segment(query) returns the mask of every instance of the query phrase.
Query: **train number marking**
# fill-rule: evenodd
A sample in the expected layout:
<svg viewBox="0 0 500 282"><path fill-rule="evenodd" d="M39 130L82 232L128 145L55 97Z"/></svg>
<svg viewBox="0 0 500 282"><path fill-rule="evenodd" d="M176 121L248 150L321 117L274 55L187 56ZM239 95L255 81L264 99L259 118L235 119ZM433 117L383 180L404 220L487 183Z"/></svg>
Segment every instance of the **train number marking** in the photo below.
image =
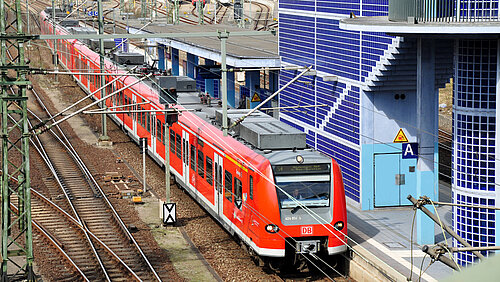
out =
<svg viewBox="0 0 500 282"><path fill-rule="evenodd" d="M311 226L302 226L301 229L301 235L312 235L313 233L313 227Z"/></svg>

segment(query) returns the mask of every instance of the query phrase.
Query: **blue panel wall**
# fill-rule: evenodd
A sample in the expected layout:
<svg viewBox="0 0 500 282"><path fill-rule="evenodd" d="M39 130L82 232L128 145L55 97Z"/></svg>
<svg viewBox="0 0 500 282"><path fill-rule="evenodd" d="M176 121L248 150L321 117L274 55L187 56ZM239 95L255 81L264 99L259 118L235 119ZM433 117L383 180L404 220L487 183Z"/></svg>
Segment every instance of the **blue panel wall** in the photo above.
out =
<svg viewBox="0 0 500 282"><path fill-rule="evenodd" d="M279 8L282 9L290 9L308 11L314 11L315 9L315 0L282 0L280 1L279 2Z"/></svg>
<svg viewBox="0 0 500 282"><path fill-rule="evenodd" d="M341 30L339 26L339 19L349 17L351 13L358 16L388 15L388 0L373 0L355 1L341 0L337 1L325 0L306 1L290 0L279 0L279 52L283 63L300 66L312 66L320 73L340 77L338 82L326 82L320 77L301 77L299 82L294 83L282 91L279 98L280 106L317 105L321 106L308 108L295 112L290 112L280 115L281 119L307 133L307 144L335 158L340 165L343 173L347 196L355 201L360 203L361 191L360 185L361 153L361 125L360 118L362 109L361 100L362 93L360 86L374 69L392 42L394 38L381 33L372 33ZM299 73L294 71L280 71L279 86L282 87Z"/></svg>

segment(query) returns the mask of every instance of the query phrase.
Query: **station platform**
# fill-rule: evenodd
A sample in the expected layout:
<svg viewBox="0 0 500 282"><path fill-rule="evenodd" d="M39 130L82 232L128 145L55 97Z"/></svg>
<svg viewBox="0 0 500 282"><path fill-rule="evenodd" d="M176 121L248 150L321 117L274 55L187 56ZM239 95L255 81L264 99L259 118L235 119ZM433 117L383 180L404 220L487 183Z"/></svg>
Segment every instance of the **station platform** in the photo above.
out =
<svg viewBox="0 0 500 282"><path fill-rule="evenodd" d="M178 25L174 25L162 23L154 23L150 24L145 27L144 23L138 20L129 20L129 33L137 33L141 32L154 34L157 33L195 33L225 31L229 31L229 36L226 49L227 55L227 65L232 67L241 68L280 67L280 59L278 55L278 41L277 36L270 34L259 36L231 36L231 32L252 31L229 25L220 24L214 25L190 25L184 24ZM220 40L216 37L205 37L177 38L157 38L153 40L159 43L199 57L209 59L220 63L221 54L221 47Z"/></svg>
<svg viewBox="0 0 500 282"><path fill-rule="evenodd" d="M387 275L383 280L407 281L412 270L411 281L418 281L421 275L421 281L436 281L444 279L454 274L452 269L438 261L433 263L429 266L430 258L421 251L421 247L416 242L416 221L412 241L411 236L412 220L414 212L412 206L384 208L377 208L373 210L362 211L354 204L350 205L348 200L348 235L352 239L349 244L359 256L383 270ZM174 25L157 22L146 25L141 20L129 20L129 33L136 33L142 32L152 34L150 40L192 55L219 63L221 62L220 40L216 37L180 38L154 38L154 33L191 33L224 31L233 32L246 30L234 26L221 24L215 25ZM278 37L270 34L263 36L231 37L227 40L227 63L229 67L244 68L280 67L280 58L278 54ZM451 226L451 207L442 207L437 207L438 214L445 225ZM451 202L451 186L444 182L440 182L440 201ZM439 226L433 225L436 243L444 242L443 234ZM375 281L374 277L370 277L370 273L365 272L365 278L359 281ZM448 245L452 244L452 238L445 233ZM413 245L413 254L409 249ZM426 207L432 210L432 205Z"/></svg>
<svg viewBox="0 0 500 282"><path fill-rule="evenodd" d="M419 281L421 266L423 261L421 281L438 281L448 277L454 273L452 269L437 260L429 266L430 260L429 256L424 257L425 253L421 251L421 247L416 242L416 221L412 243L410 237L414 211L412 206L402 207L380 208L367 211L362 211L355 207L349 205L349 200L347 204L348 216L348 236L354 240L349 243L355 252L359 252L358 256L366 258L370 264L374 264L387 274L387 280L406 281L410 277L411 261L412 254L410 248L411 242L413 246L413 273L411 281ZM451 226L451 206L436 206L438 214L444 225ZM451 202L451 186L447 183L440 181L440 202ZM444 242L443 232L438 225L434 225L436 243ZM448 245L452 244L452 237L445 233ZM360 280L370 281L369 273L366 278ZM428 210L433 210L433 206L427 205Z"/></svg>

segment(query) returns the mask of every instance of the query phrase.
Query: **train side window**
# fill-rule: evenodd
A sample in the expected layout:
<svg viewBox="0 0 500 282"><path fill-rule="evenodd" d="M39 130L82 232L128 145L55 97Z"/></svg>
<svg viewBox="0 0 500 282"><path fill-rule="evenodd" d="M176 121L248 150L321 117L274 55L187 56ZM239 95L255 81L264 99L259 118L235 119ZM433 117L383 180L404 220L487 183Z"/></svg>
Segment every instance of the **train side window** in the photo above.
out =
<svg viewBox="0 0 500 282"><path fill-rule="evenodd" d="M232 185L233 181L232 178L232 174L226 170L225 171L225 186L225 196L231 203L232 201Z"/></svg>
<svg viewBox="0 0 500 282"><path fill-rule="evenodd" d="M190 147L191 153L190 162L190 166L192 170L196 171L196 150L194 145L191 145Z"/></svg>
<svg viewBox="0 0 500 282"><path fill-rule="evenodd" d="M173 153L175 153L175 132L172 130L170 130L170 151Z"/></svg>
<svg viewBox="0 0 500 282"><path fill-rule="evenodd" d="M198 150L198 173L200 176L200 177L204 178L204 155L202 151L200 150Z"/></svg>
<svg viewBox="0 0 500 282"><path fill-rule="evenodd" d="M151 114L148 112L145 113L146 122L145 125L146 123L146 128L148 132L152 132L153 133L151 125Z"/></svg>
<svg viewBox="0 0 500 282"><path fill-rule="evenodd" d="M180 159L181 159L182 153L181 143L181 141L182 143L181 138L179 134L176 134L176 156Z"/></svg>
<svg viewBox="0 0 500 282"><path fill-rule="evenodd" d="M254 200L253 199L253 193L254 187L253 182L253 178L250 174L249 179L249 195L250 199Z"/></svg>
<svg viewBox="0 0 500 282"><path fill-rule="evenodd" d="M164 139L163 135L164 131L163 132L164 127L162 121L158 119L156 119L156 136L158 140L164 144Z"/></svg>
<svg viewBox="0 0 500 282"><path fill-rule="evenodd" d="M242 184L241 180L235 177L234 180L234 196L235 200L234 203L237 208L241 209L242 205Z"/></svg>
<svg viewBox="0 0 500 282"><path fill-rule="evenodd" d="M213 162L211 158L207 156L206 157L206 180L209 185L213 185Z"/></svg>
<svg viewBox="0 0 500 282"><path fill-rule="evenodd" d="M146 113L144 111L145 109L141 107L140 106L140 111L142 111L138 114L140 114L141 126L142 124L143 128L145 128L146 122L145 123L146 117Z"/></svg>

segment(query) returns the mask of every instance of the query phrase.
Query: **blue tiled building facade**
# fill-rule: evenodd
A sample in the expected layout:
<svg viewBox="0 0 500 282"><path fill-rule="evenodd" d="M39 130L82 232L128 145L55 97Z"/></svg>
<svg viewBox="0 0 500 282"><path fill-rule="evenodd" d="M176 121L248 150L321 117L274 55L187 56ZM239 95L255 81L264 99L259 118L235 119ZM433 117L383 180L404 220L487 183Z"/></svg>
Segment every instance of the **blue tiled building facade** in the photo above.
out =
<svg viewBox="0 0 500 282"><path fill-rule="evenodd" d="M279 52L284 66L313 66L318 76L304 77L284 90L279 97L280 106L317 105L300 111L280 113L280 119L306 132L308 145L333 157L341 165L347 197L351 204L365 210L379 207L407 205L406 195L425 195L434 200L438 199L438 162L437 119L438 90L453 76L454 99L453 114L452 201L459 204L498 206L500 196L496 171L500 171L500 154L495 148L500 145L497 126L498 94L500 90L499 39L462 39L458 36L452 39L417 39L413 37L394 37L381 33L339 29L339 21L348 17L387 16L389 0L344 0L336 1L314 0L279 0ZM453 207L452 218L454 230L473 246L494 246L500 227L496 222L498 211L465 207ZM402 158L401 144L392 142L399 128L403 130L410 142L416 142L425 153L419 153L418 161ZM428 67L434 86L426 87L424 97L417 89L417 59L421 66ZM475 6L474 15L498 15L498 3L493 6ZM459 263L465 265L473 262L475 258L470 252L455 253ZM300 72L287 70L280 73L280 86L284 85ZM422 117L422 108L432 109L425 113L433 118ZM487 13L481 13L480 9L492 9ZM430 227L434 224L428 221L424 226ZM461 246L455 241L454 246Z"/></svg>
<svg viewBox="0 0 500 282"><path fill-rule="evenodd" d="M362 148L364 144L370 144L368 151L374 152L373 144L390 144L387 148L381 148L386 153L401 152L401 145L391 143L398 130L397 126L379 141L373 134L362 134L362 114L373 113L373 109L365 108L363 100L363 87L380 65L384 58L390 55L389 49L399 45L399 39L380 33L349 31L339 29L339 19L352 16L371 16L388 15L388 1L363 1L279 0L279 53L282 58L282 65L303 66L313 66L319 75L312 77L304 77L284 90L279 98L280 106L317 105L318 107L305 108L301 111L282 113L280 119L306 132L308 145L333 157L342 167L346 196L365 209L372 209L375 205L372 187L362 201L361 192ZM280 88L292 79L299 71L287 71L280 72ZM324 78L336 77L337 81L329 81Z"/></svg>

